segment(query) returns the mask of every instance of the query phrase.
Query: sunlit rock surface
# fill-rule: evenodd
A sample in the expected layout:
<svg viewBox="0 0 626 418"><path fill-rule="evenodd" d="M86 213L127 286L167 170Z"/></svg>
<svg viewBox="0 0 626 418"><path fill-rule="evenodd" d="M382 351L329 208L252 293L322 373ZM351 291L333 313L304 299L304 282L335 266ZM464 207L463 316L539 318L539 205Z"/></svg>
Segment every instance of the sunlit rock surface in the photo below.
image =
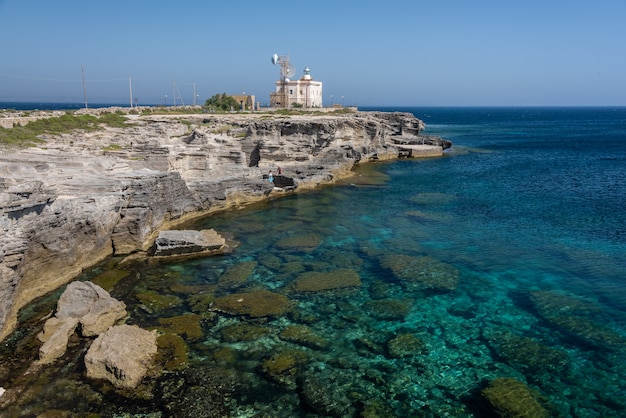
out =
<svg viewBox="0 0 626 418"><path fill-rule="evenodd" d="M120 325L112 327L96 339L90 347L85 356L86 373L88 378L109 380L116 388L131 389L138 385L146 374L153 361L157 351L157 331L146 331L137 326L125 325Z"/></svg>
<svg viewBox="0 0 626 418"><path fill-rule="evenodd" d="M347 176L354 164L367 161L416 156L421 153L440 155L451 144L441 139L418 135L425 125L409 113L357 112L350 114L295 115L249 114L129 115L127 127L45 136L42 146L22 149L0 149L0 264L0 340L14 328L17 310L32 300L68 282L84 269L113 254L126 254L151 248L158 232L201 215L266 199L285 190L264 178L271 169L289 190L303 190ZM85 112L102 113L108 110L94 109Z"/></svg>

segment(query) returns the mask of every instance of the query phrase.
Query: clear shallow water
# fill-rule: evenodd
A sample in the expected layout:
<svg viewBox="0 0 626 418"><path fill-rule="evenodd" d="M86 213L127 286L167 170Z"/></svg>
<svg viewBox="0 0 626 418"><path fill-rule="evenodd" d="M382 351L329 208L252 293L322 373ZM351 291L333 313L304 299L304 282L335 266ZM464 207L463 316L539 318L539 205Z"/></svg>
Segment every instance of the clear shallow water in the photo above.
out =
<svg viewBox="0 0 626 418"><path fill-rule="evenodd" d="M72 381L84 401L76 403L51 392L29 405L34 410L45 408L101 411L106 415L157 412L178 417L201 412L209 416L493 416L480 391L494 378L512 377L541 393L552 416L594 417L623 416L626 412L626 249L626 108L559 109L405 108L427 123L427 133L451 139L455 145L443 158L398 161L375 166L386 178L385 182L328 187L318 191L287 197L241 211L214 216L193 226L231 234L241 245L230 255L157 266L141 266L111 291L127 303L132 322L145 327L164 325L160 319L185 314L203 314L201 335L179 331L189 348L189 368L168 373L152 386L156 396L148 401L130 401L84 384L79 366L65 366L67 376L50 378L49 387ZM267 290L288 297L293 310L266 319L206 312L206 306L229 294ZM297 291L310 272L327 272L338 286L357 274L361 286L321 291ZM176 296L161 307L145 294Z"/></svg>

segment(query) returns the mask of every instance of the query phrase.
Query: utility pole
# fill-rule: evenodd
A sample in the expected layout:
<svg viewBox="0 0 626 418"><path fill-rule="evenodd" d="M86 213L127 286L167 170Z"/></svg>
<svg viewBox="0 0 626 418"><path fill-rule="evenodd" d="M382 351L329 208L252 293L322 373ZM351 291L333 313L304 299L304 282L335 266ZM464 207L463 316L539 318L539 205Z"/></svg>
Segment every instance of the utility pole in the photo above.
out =
<svg viewBox="0 0 626 418"><path fill-rule="evenodd" d="M83 64L81 64L82 80L84 96L85 109L89 108L88 107L87 100L86 88L84 72L84 68Z"/></svg>
<svg viewBox="0 0 626 418"><path fill-rule="evenodd" d="M132 83L130 75L129 77L129 83L130 101L130 106L132 109L133 105L133 100L132 87Z"/></svg>
<svg viewBox="0 0 626 418"><path fill-rule="evenodd" d="M193 86L193 105L195 106L197 105L196 92L196 86L194 81Z"/></svg>

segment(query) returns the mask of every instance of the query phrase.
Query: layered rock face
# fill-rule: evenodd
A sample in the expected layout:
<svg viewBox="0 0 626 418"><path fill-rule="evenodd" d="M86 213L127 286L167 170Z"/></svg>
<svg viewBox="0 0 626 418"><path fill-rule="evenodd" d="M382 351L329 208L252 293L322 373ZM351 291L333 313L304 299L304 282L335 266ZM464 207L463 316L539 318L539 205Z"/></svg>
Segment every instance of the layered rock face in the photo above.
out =
<svg viewBox="0 0 626 418"><path fill-rule="evenodd" d="M113 254L124 254L149 249L159 231L203 214L268 198L276 186L262 177L270 170L280 171L300 190L330 182L348 173L356 162L422 155L440 155L451 143L437 138L419 136L424 124L410 114L357 112L349 115L285 116L263 114L193 115L129 115L128 127L47 137L42 147L10 151L0 149L0 337L4 338L15 325L17 311L27 303L69 281L87 267Z"/></svg>

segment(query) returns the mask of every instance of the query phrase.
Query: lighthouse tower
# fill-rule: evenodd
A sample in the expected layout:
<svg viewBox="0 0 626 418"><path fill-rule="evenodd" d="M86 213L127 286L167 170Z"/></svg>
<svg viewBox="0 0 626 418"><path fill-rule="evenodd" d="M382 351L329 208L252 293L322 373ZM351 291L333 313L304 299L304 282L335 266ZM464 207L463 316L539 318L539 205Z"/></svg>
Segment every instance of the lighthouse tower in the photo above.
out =
<svg viewBox="0 0 626 418"><path fill-rule="evenodd" d="M314 80L308 67L305 67L302 77L298 80L291 80L288 76L294 73L293 67L288 62L288 57L273 58L273 62L281 64L280 80L276 81L276 91L270 94L270 106L277 108L319 108L323 107L322 97L322 82Z"/></svg>

